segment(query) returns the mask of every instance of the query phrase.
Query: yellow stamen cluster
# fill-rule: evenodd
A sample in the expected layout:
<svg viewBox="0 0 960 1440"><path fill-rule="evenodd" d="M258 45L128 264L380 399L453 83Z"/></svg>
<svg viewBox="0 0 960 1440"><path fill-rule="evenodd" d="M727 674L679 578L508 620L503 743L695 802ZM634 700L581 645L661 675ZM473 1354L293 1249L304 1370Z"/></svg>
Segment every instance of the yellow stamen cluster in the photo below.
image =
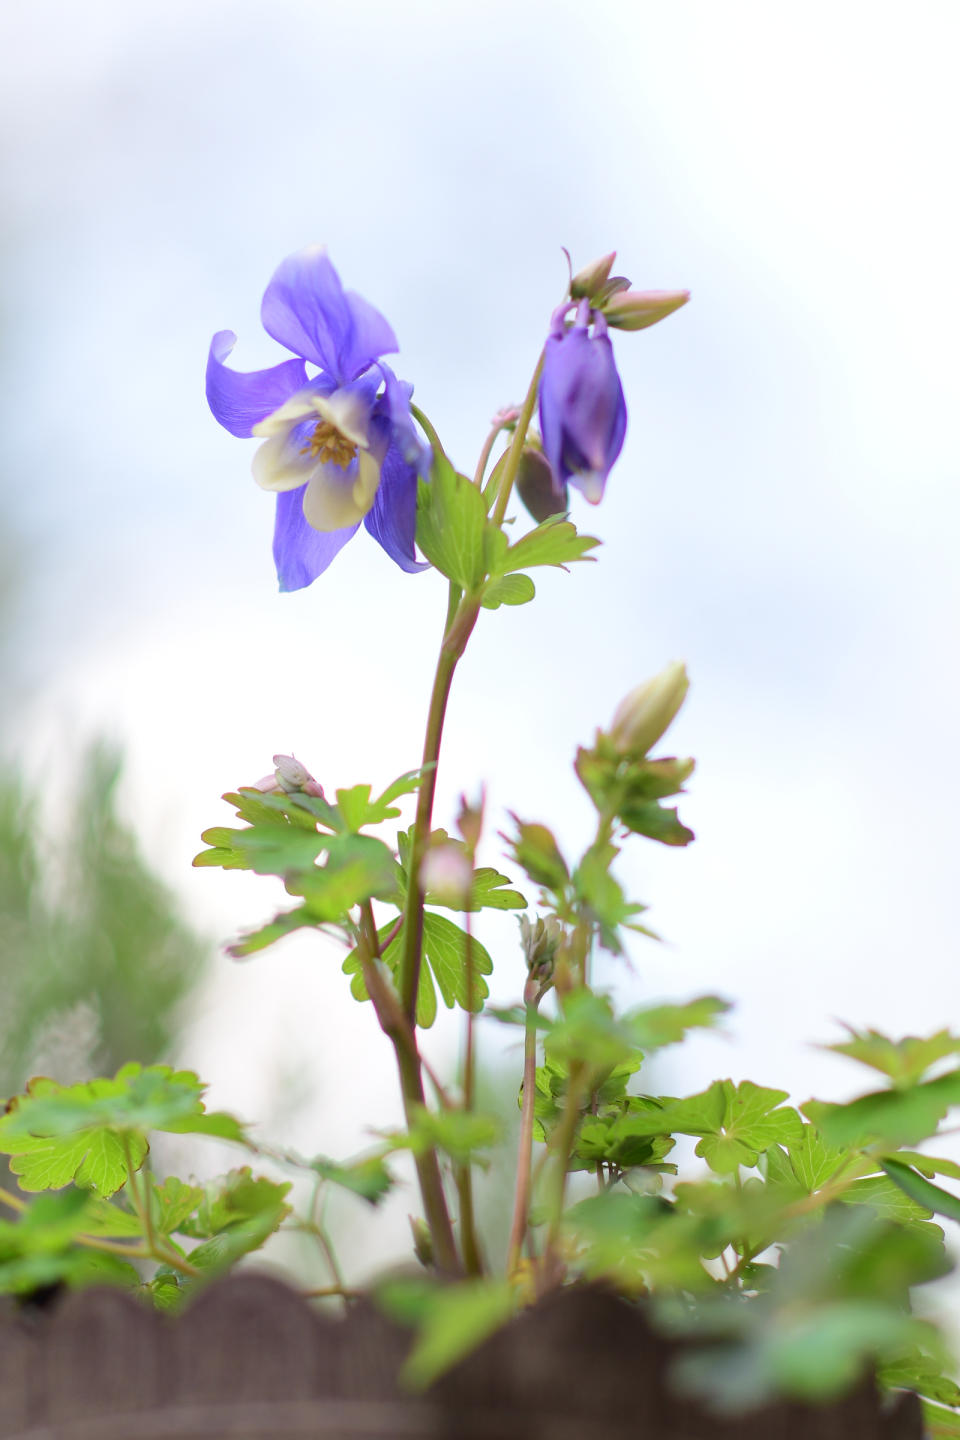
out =
<svg viewBox="0 0 960 1440"><path fill-rule="evenodd" d="M308 445L302 448L300 454L309 454L324 463L331 462L345 470L357 455L357 444L346 437L329 421L321 420L316 424Z"/></svg>

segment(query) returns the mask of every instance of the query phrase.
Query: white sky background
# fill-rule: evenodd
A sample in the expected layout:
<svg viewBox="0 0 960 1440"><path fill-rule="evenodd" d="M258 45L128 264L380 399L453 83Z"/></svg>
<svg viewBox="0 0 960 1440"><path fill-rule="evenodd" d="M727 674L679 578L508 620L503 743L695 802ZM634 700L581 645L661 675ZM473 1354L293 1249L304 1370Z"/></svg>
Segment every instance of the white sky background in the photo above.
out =
<svg viewBox="0 0 960 1440"><path fill-rule="evenodd" d="M403 347L397 364L460 466L471 470L491 413L522 395L564 278L563 243L579 265L611 248L639 288L690 287L693 304L658 328L615 342L631 417L626 446L598 510L575 499L574 520L604 540L599 565L543 576L531 607L485 614L456 682L436 820L448 824L457 790L487 780L497 825L506 806L553 825L571 849L585 840L588 817L569 759L625 691L675 657L688 660L694 685L675 743L700 761L683 814L699 837L686 853L635 841L620 868L669 946L638 945L624 989L634 1000L717 991L738 1002L725 1037L702 1037L662 1061L665 1087L692 1091L722 1073L826 1096L851 1091L858 1072L807 1045L837 1037L835 1017L905 1033L960 1023L954 919L957 545L957 54L960 14L954 4L615 3L367 4L352 10L320 0L143 0L136 4L33 0L1 10L3 511L16 530L27 581L19 621L22 691L7 734L30 773L61 775L60 756L103 729L123 739L129 758L125 798L150 854L208 932L225 939L283 904L280 882L189 869L201 828L230 821L219 793L263 775L275 750L295 751L327 785L386 781L415 764L446 588L438 576L404 577L363 533L309 591L278 596L270 556L273 502L249 478L251 448L214 424L202 398L206 346L213 330L238 330L237 367L253 369L283 357L259 327L259 296L279 259L308 242L326 241L344 280L389 316ZM391 1072L372 1016L349 1002L337 958L294 940L242 967L220 958L183 1056L213 1082L213 1103L272 1120L278 1137L340 1155L358 1147L361 1124L395 1120ZM521 977L510 918L492 929L500 997L515 997Z"/></svg>

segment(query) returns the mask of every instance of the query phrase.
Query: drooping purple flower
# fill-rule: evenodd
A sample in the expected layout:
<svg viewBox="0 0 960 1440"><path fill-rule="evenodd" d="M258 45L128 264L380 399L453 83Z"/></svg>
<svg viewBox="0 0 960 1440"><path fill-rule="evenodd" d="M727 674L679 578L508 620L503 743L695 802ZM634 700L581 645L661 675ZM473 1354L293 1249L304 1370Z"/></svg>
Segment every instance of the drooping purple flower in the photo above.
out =
<svg viewBox="0 0 960 1440"><path fill-rule="evenodd" d="M546 345L539 394L539 413L544 452L550 464L559 496L568 483L577 487L591 504L601 501L608 475L622 448L626 429L626 406L604 318L584 299L579 303L573 325L564 323L571 304L562 305L554 314Z"/></svg>
<svg viewBox="0 0 960 1440"><path fill-rule="evenodd" d="M297 355L269 369L250 373L235 372L224 363L237 341L233 331L219 331L211 342L206 375L207 400L216 419L235 436L263 439L252 460L256 483L278 494L273 552L282 591L302 589L321 574L362 523L391 557L408 574L426 567L415 555L416 486L427 453L417 437L410 412L411 391L380 358L399 349L387 320L359 295L345 290L323 247L311 247L285 259L277 269L264 295L261 314L266 332ZM311 378L305 362L319 368Z"/></svg>

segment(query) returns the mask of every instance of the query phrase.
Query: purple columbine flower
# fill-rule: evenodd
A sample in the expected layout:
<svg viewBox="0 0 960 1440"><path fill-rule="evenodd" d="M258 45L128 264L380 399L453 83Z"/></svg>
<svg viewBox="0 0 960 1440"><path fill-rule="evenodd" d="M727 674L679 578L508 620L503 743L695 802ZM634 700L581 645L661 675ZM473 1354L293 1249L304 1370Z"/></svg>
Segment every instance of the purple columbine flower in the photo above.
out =
<svg viewBox="0 0 960 1440"><path fill-rule="evenodd" d="M539 413L544 452L550 464L559 496L568 483L577 487L591 504L601 501L609 472L622 449L626 428L626 406L604 318L584 299L579 302L574 323L568 327L564 321L572 306L569 302L555 310L546 344L539 396Z"/></svg>
<svg viewBox="0 0 960 1440"><path fill-rule="evenodd" d="M303 588L319 576L362 523L392 558L408 574L424 568L414 552L417 474L425 469L428 453L417 438L410 412L411 387L401 382L380 358L399 349L387 320L359 295L345 290L323 247L310 247L282 261L264 293L261 315L266 332L299 357L251 374L234 371L223 364L237 341L233 331L219 331L211 342L206 375L206 397L216 419L236 437L259 436L263 441L253 457L253 476L263 488L278 493L273 551L282 592ZM305 362L319 368L311 378Z"/></svg>

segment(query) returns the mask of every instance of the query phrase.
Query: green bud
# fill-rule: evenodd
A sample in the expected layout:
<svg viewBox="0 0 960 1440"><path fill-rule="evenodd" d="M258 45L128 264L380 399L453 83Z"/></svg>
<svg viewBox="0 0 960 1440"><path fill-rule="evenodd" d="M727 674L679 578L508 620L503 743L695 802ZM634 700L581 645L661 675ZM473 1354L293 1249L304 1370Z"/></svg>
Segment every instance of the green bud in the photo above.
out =
<svg viewBox="0 0 960 1440"><path fill-rule="evenodd" d="M434 1265L434 1257L432 1237L428 1226L423 1218L408 1215L413 1240L414 1254L421 1265L427 1269L432 1269Z"/></svg>
<svg viewBox="0 0 960 1440"><path fill-rule="evenodd" d="M538 917L533 925L526 915L520 917L521 946L525 954L529 975L538 980L548 979L552 972L557 951L564 938L564 930L562 924L556 916Z"/></svg>
<svg viewBox="0 0 960 1440"><path fill-rule="evenodd" d="M522 452L516 480L516 489L529 514L539 523L557 514L565 514L569 508L567 487L556 483L549 463L540 448L527 445Z"/></svg>
<svg viewBox="0 0 960 1440"><path fill-rule="evenodd" d="M619 753L630 758L643 758L668 729L684 702L689 686L685 665L680 662L672 662L655 677L632 690L621 702L617 708L607 737Z"/></svg>
<svg viewBox="0 0 960 1440"><path fill-rule="evenodd" d="M614 294L604 302L601 308L609 326L623 330L640 330L656 323L686 304L690 297L690 291L684 290L639 292L626 290Z"/></svg>
<svg viewBox="0 0 960 1440"><path fill-rule="evenodd" d="M569 291L571 299L593 298L608 280L617 252L610 253L590 263L571 278Z"/></svg>

